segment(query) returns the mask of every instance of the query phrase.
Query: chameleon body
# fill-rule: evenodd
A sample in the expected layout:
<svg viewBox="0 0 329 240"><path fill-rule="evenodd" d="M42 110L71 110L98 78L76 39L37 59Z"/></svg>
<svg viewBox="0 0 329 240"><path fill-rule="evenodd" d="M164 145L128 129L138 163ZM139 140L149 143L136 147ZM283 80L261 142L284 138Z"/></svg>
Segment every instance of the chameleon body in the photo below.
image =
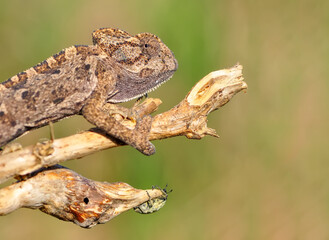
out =
<svg viewBox="0 0 329 240"><path fill-rule="evenodd" d="M10 78L0 85L0 146L4 145L28 131L76 114L81 114L90 122L110 135L132 146L146 155L152 155L155 151L154 146L149 142L148 137L152 120L150 116L146 116L139 120L133 130L126 128L105 111L105 106L110 107L111 113L115 113L116 108L114 104L131 100L142 96L153 90L170 78L176 70L178 66L176 59L170 49L155 35L148 33L143 33L133 36L122 30L111 28L103 28L93 32L93 45L80 45L67 48L35 66Z"/></svg>

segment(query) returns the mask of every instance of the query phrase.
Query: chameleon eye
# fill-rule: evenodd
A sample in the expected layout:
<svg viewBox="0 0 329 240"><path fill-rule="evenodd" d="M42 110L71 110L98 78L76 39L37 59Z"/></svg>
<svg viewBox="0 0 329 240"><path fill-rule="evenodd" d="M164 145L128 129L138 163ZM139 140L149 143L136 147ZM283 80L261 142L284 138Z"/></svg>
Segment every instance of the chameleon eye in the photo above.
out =
<svg viewBox="0 0 329 240"><path fill-rule="evenodd" d="M160 45L158 41L156 39L148 38L147 39L143 39L142 42L143 49L143 53L150 56L154 56L157 55L160 49Z"/></svg>

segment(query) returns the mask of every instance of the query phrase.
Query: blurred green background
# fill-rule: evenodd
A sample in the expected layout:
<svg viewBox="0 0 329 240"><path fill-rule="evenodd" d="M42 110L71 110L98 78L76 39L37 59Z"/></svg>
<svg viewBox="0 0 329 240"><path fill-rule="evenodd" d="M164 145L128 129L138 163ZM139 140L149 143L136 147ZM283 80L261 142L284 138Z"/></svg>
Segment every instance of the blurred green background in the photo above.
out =
<svg viewBox="0 0 329 240"><path fill-rule="evenodd" d="M179 69L171 80L149 96L163 99L159 112L166 111L179 102L197 81L211 71L232 66L239 61L244 67L244 76L249 88L246 94L240 93L227 105L209 116L209 127L217 129L220 139L206 137L198 142L181 137L154 142L158 152L153 156L147 158L129 146L100 152L79 160L69 161L64 165L91 179L110 182L123 181L137 188L149 188L153 185L164 186L168 183L174 190L170 195L165 207L155 214L142 215L129 211L103 225L99 225L89 230L83 229L71 223L61 221L37 211L22 209L0 218L0 239L80 239L248 239L252 240L265 239L329 239L329 94L328 64L329 60L329 2L324 0L315 1L277 0L211 0L111 1L101 0L87 1L83 0L31 1L0 0L0 79L4 80L34 65L66 47L76 44L91 44L91 31L101 27L117 27L134 34L141 32L151 32L158 35L174 52L179 63ZM82 117L76 116L55 124L56 138L63 137L91 127ZM18 139L24 146L50 135L47 127L32 132Z"/></svg>

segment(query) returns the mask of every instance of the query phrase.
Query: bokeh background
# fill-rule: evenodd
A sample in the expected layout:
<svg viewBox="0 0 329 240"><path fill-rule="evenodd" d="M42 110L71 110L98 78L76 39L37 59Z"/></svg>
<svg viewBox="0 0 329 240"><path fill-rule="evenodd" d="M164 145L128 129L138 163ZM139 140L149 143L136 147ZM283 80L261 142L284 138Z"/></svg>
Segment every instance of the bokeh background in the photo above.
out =
<svg viewBox="0 0 329 240"><path fill-rule="evenodd" d="M171 80L149 96L163 99L159 112L166 111L179 102L197 81L211 71L232 66L239 61L244 67L244 76L249 88L246 94L240 93L227 105L209 116L209 127L215 128L220 135L219 139L207 137L199 141L180 137L154 142L158 150L154 156L146 157L130 147L122 147L101 152L81 159L68 162L64 165L91 179L110 182L123 181L137 188L147 189L154 185L164 186L168 184L174 190L170 195L165 207L155 214L142 215L129 211L103 225L99 225L89 230L83 229L71 223L61 221L37 211L22 209L0 218L0 239L49 239L223 239L227 240L244 239L256 240L271 239L329 239L329 83L328 74L329 52L329 2L324 0L314 1L308 0L206 0L112 1L100 0L88 1L82 0L30 1L0 0L0 79L4 80L34 65L66 47L76 44L91 44L91 31L101 27L117 27L134 34L141 32L151 32L158 35L174 52L179 63L179 69ZM91 127L82 117L76 116L55 124L56 138L63 137ZM50 135L47 127L32 132L19 139L24 146Z"/></svg>

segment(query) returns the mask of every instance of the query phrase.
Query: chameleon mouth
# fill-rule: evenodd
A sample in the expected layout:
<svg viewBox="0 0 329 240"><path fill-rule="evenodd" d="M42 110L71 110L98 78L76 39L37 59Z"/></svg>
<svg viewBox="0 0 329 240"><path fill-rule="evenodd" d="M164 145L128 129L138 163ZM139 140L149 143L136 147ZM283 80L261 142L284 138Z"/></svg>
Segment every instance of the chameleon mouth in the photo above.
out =
<svg viewBox="0 0 329 240"><path fill-rule="evenodd" d="M126 102L146 95L146 94L155 90L160 86L171 78L178 67L178 63L175 58L171 63L167 65L168 69L160 75L158 77L152 76L148 78L137 78L133 75L126 72L126 76L122 78L116 82L115 90L116 90L113 94L109 95L106 101L110 103L115 103Z"/></svg>
<svg viewBox="0 0 329 240"><path fill-rule="evenodd" d="M152 88L148 90L143 94L141 95L143 95L147 93L151 92L155 90L163 84L170 80L171 79L173 75L170 75L169 77L164 80L163 81L159 80L156 81L156 85Z"/></svg>
<svg viewBox="0 0 329 240"><path fill-rule="evenodd" d="M108 101L109 102L114 103L127 102L141 97L146 95L146 94L151 92L155 90L161 86L163 84L171 79L173 75L174 71L166 78L160 78L157 80L156 81L154 86L145 90L137 94L130 97L127 97L123 99L120 99L119 94L120 96L120 91L118 91L114 94L109 96Z"/></svg>

